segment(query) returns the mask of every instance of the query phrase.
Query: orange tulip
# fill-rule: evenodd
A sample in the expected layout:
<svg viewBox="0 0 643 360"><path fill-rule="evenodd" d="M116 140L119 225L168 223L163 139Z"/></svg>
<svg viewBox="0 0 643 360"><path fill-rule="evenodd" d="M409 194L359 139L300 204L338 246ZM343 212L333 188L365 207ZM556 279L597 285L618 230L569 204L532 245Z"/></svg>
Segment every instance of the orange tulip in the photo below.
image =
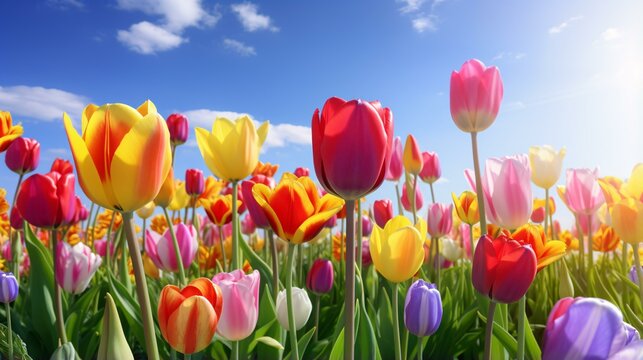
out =
<svg viewBox="0 0 643 360"><path fill-rule="evenodd" d="M524 244L532 245L531 246L537 258L537 270L539 271L550 264L564 256L566 252L566 246L564 242L559 240L552 240L546 241L545 239L543 227L539 225L527 224L519 228L512 234L512 238Z"/></svg>
<svg viewBox="0 0 643 360"><path fill-rule="evenodd" d="M218 226L222 226L228 223L232 220L232 195L219 195L211 199L202 201L205 210L210 220ZM241 205L241 201L237 200L237 211Z"/></svg>
<svg viewBox="0 0 643 360"><path fill-rule="evenodd" d="M620 242L620 238L612 227L602 224L597 232L593 236L592 242L593 250L604 252L609 252L613 251L618 248Z"/></svg>
<svg viewBox="0 0 643 360"><path fill-rule="evenodd" d="M264 163L260 161L259 161L252 173L253 176L258 175L263 175L267 177L274 177L274 176L277 171L279 167L279 165L274 165L268 162Z"/></svg>
<svg viewBox="0 0 643 360"><path fill-rule="evenodd" d="M203 206L203 202L216 196L217 196L226 185L224 181L217 180L214 176L208 176L205 180L205 185L204 190L197 198L197 206Z"/></svg>
<svg viewBox="0 0 643 360"><path fill-rule="evenodd" d="M403 161L404 167L407 173L414 175L418 175L422 171L423 165L423 158L418 145L414 136L408 134L404 148L403 157Z"/></svg>
<svg viewBox="0 0 643 360"><path fill-rule="evenodd" d="M566 246L567 250L578 250L579 248L579 241L570 231L566 230L562 231L559 235L560 240L564 242Z"/></svg>
<svg viewBox="0 0 643 360"><path fill-rule="evenodd" d="M164 287L160 295L158 310L158 320L162 335L172 348L184 354L190 354L198 352L206 348L210 343L215 333L221 313L223 302L223 297L220 288L207 278L198 278L181 290L172 284Z"/></svg>
<svg viewBox="0 0 643 360"><path fill-rule="evenodd" d="M345 200L331 194L327 194L320 198L317 188L309 177L296 178L293 174L286 174L274 190L263 184L255 184L252 190L254 198L263 210L274 232L281 238L295 244L300 244L311 240L322 230L325 223L342 209Z"/></svg>
<svg viewBox="0 0 643 360"><path fill-rule="evenodd" d="M21 125L13 125L12 120L10 112L0 111L0 152L4 152L12 142L23 134L23 129Z"/></svg>

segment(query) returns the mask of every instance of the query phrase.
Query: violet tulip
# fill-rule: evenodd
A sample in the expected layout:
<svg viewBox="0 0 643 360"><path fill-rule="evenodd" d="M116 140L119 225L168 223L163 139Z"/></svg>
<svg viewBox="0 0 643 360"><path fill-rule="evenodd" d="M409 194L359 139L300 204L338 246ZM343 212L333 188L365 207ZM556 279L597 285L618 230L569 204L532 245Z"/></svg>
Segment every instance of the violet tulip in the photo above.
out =
<svg viewBox="0 0 643 360"><path fill-rule="evenodd" d="M224 338L231 341L237 341L242 340L251 335L255 328L258 318L260 275L256 269L250 274L246 275L242 270L236 270L229 273L220 273L214 276L212 281L221 288L221 292L223 296L223 306L219 320L217 329L217 333Z"/></svg>
<svg viewBox="0 0 643 360"><path fill-rule="evenodd" d="M554 306L548 318L543 341L543 359L606 359L631 345L640 346L640 341L638 333L631 326L623 322L622 312L614 305L606 300L595 298L575 298L567 297L558 301Z"/></svg>
<svg viewBox="0 0 643 360"><path fill-rule="evenodd" d="M453 204L433 203L428 206L427 225L429 234L434 238L439 238L451 232L453 220Z"/></svg>
<svg viewBox="0 0 643 360"><path fill-rule="evenodd" d="M393 206L392 202L388 199L378 200L374 201L373 206L373 217L375 222L380 228L384 228L386 224L393 216Z"/></svg>
<svg viewBox="0 0 643 360"><path fill-rule="evenodd" d="M146 251L151 260L159 269L172 272L179 271L176 254L174 248L172 237L168 228L163 235L159 235L155 232L146 229L145 246ZM188 226L182 223L173 226L178 245L183 268L188 268L194 259L198 249L198 245L195 228L192 225Z"/></svg>
<svg viewBox="0 0 643 360"><path fill-rule="evenodd" d="M330 292L333 286L334 276L333 266L331 261L324 259L315 260L308 273L306 279L306 287L312 292L316 294L324 294Z"/></svg>
<svg viewBox="0 0 643 360"><path fill-rule="evenodd" d="M437 331L441 323L443 310L440 292L434 284L426 282L421 279L417 279L409 288L406 295L404 310L404 323L409 332L416 336L420 337L432 335Z"/></svg>
<svg viewBox="0 0 643 360"><path fill-rule="evenodd" d="M166 121L170 136L170 139L172 146L176 146L184 144L187 141L189 128L187 116L179 113L174 113L169 115Z"/></svg>
<svg viewBox="0 0 643 360"><path fill-rule="evenodd" d="M19 291L19 287L16 279L14 275L10 272L4 272L0 271L0 302L5 304L13 302L17 298Z"/></svg>
<svg viewBox="0 0 643 360"><path fill-rule="evenodd" d="M390 163L388 167L386 172L385 179L389 181L398 181L403 174L404 170L403 159L403 149L400 137L395 137L393 141L391 155Z"/></svg>
<svg viewBox="0 0 643 360"><path fill-rule="evenodd" d="M57 245L56 262L56 279L59 285L66 291L73 294L81 294L88 286L90 281L99 267L102 261L101 257L91 252L91 248L81 242L79 242L72 246L64 241L60 241Z"/></svg>
<svg viewBox="0 0 643 360"><path fill-rule="evenodd" d="M598 181L598 169L593 170L587 169L568 169L566 173L566 192L565 190L566 203L571 210L577 215L591 215L596 213L600 207L605 201L604 196Z"/></svg>
<svg viewBox="0 0 643 360"><path fill-rule="evenodd" d="M20 175L28 173L36 169L39 163L40 155L40 143L34 139L20 137L13 141L6 150L5 160L6 166L12 171Z"/></svg>
<svg viewBox="0 0 643 360"><path fill-rule="evenodd" d="M202 194L205 188L205 182L204 175L202 171L198 169L187 169L185 175L185 189L187 194L191 196L198 196Z"/></svg>
<svg viewBox="0 0 643 360"><path fill-rule="evenodd" d="M522 155L498 158L489 158L486 162L485 172L482 177L482 184L485 201L485 208L487 217L490 222L506 229L515 229L527 223L532 213L533 206L529 162L527 155ZM471 187L475 190L476 186L473 171L466 170L465 175Z"/></svg>
<svg viewBox="0 0 643 360"><path fill-rule="evenodd" d="M439 158L436 152L422 152L423 163L422 170L419 174L420 179L426 183L431 184L435 183L441 176L441 168Z"/></svg>

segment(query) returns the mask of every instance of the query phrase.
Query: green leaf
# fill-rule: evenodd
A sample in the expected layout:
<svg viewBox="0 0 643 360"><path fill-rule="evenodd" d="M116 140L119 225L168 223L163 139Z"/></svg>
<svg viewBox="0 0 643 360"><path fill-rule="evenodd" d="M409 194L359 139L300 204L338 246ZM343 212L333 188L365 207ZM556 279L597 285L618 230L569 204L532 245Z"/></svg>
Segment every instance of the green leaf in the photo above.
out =
<svg viewBox="0 0 643 360"><path fill-rule="evenodd" d="M298 349L299 353L302 358L306 358L304 355L307 347L315 331L315 327L311 329L304 335L299 339L297 343L298 345ZM290 352L285 358L284 356L284 360L290 360L291 354Z"/></svg>
<svg viewBox="0 0 643 360"><path fill-rule="evenodd" d="M342 360L344 357L344 330L341 330L341 331L334 344L330 355L329 360Z"/></svg>
<svg viewBox="0 0 643 360"><path fill-rule="evenodd" d="M253 341L249 344L247 351L248 353L252 352L257 344L257 341L259 341L259 338L264 337L265 335L272 326L276 321L276 319L274 319L266 324L265 324L254 332L254 337ZM283 346L281 348L283 351Z"/></svg>
<svg viewBox="0 0 643 360"><path fill-rule="evenodd" d="M13 350L14 354L14 358L18 359L31 360L31 358L28 354L26 345L17 333L14 331L12 335ZM8 354L8 329L5 325L0 323L0 354Z"/></svg>
<svg viewBox="0 0 643 360"><path fill-rule="evenodd" d="M268 293L272 293L272 268L262 260L246 242L242 240L238 242L242 252L248 260L252 268L258 270L262 278L262 283L266 284L271 291ZM241 233L239 233L239 239L243 239Z"/></svg>
<svg viewBox="0 0 643 360"><path fill-rule="evenodd" d="M267 345L274 348L281 350L285 349L284 348L282 344L276 340L270 337L266 336L262 336L260 337L255 339L255 341L257 341Z"/></svg>
<svg viewBox="0 0 643 360"><path fill-rule="evenodd" d="M533 359L541 359L542 355L541 350L536 340L531 327L527 316L525 316L524 326L525 328L525 345L526 351L528 358Z"/></svg>
<svg viewBox="0 0 643 360"><path fill-rule="evenodd" d="M493 322L493 336L503 345L504 349L508 351L510 358L515 358L517 350L517 343L515 339L502 327L496 322ZM486 324L487 320L485 316L478 312L478 316L482 321L482 322Z"/></svg>

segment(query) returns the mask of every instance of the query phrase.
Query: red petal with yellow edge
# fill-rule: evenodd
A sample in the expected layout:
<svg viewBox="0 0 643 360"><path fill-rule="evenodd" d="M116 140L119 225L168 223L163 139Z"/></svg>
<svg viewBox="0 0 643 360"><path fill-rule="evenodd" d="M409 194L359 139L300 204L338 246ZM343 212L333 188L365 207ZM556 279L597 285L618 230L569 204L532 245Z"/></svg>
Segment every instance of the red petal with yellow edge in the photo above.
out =
<svg viewBox="0 0 643 360"><path fill-rule="evenodd" d="M205 297L199 296L193 296L183 301L177 309L170 316L168 323L167 335L166 339L172 348L184 354L190 354L201 351L209 345L216 330L218 319L214 309L211 304Z"/></svg>
<svg viewBox="0 0 643 360"><path fill-rule="evenodd" d="M167 338L168 322L170 317L179 306L185 299L178 287L173 285L168 285L163 288L159 297L158 310L158 316L159 326L164 337Z"/></svg>
<svg viewBox="0 0 643 360"><path fill-rule="evenodd" d="M317 209L319 204L319 194L316 186L312 180L308 177L303 177L296 179L304 187L309 199L312 204L314 209Z"/></svg>
<svg viewBox="0 0 643 360"><path fill-rule="evenodd" d="M281 225L287 239L292 239L299 226L315 212L314 208L303 185L294 181L287 181L277 186L270 196L269 201L269 207L273 210Z"/></svg>
<svg viewBox="0 0 643 360"><path fill-rule="evenodd" d="M184 288L181 292L186 298L192 296L202 296L206 298L212 305L216 312L218 317L220 315L222 307L222 299L221 289L208 278L199 278L192 281L189 285Z"/></svg>

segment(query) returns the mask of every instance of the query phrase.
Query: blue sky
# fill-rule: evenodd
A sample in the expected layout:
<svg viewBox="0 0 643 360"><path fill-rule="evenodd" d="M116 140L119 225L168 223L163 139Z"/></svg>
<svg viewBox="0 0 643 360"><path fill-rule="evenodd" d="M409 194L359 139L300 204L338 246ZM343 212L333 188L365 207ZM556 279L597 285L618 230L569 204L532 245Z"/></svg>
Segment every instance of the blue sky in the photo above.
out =
<svg viewBox="0 0 643 360"><path fill-rule="evenodd" d="M441 157L444 180L435 187L438 201L450 202L450 192L467 189L462 170L472 166L469 137L454 126L449 113L449 75L470 57L500 67L506 93L496 123L480 137L482 158L527 152L529 145L567 146L566 167L600 167L602 175L628 176L632 167L643 159L643 26L640 21L643 3L636 1L542 1L536 2L444 0L368 1L290 1L260 2L193 0L114 0L95 2L76 0L27 1L8 0L0 3L4 26L0 34L0 108L12 112L14 120L23 122L26 136L38 139L43 147L39 171L46 172L55 157L71 158L62 124L62 111L67 111L77 122L86 103L121 102L136 106L149 97L164 116L177 111L188 114L193 126L209 126L217 113L247 113L259 121L270 120L273 126L262 160L280 164L283 171L302 165L312 168L309 127L313 111L329 97L377 99L394 112L396 135L414 134L423 150L436 151ZM177 151L177 174L189 167L206 168L192 139ZM0 187L13 189L17 177L5 169L0 171ZM386 183L371 199L392 196L392 184Z"/></svg>

